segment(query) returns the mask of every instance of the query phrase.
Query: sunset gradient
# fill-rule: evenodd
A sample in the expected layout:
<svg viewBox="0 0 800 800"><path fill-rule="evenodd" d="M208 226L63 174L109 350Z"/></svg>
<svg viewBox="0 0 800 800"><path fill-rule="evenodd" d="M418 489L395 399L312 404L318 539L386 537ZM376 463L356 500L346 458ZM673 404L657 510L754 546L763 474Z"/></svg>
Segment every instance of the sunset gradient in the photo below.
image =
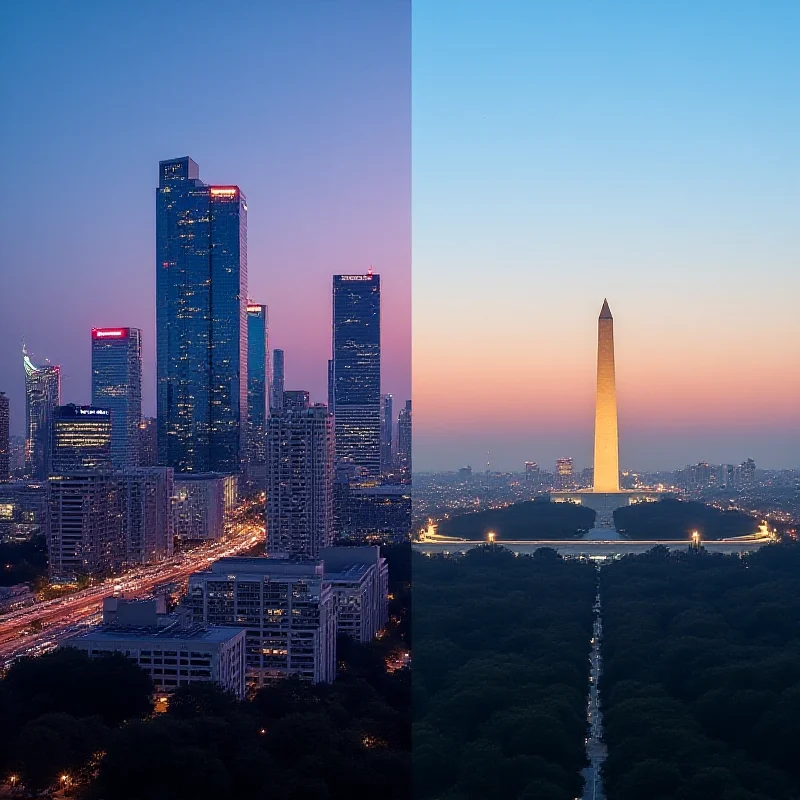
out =
<svg viewBox="0 0 800 800"><path fill-rule="evenodd" d="M505 0L494 4L466 0L454 16L443 3L416 4L413 25L413 188L415 468L426 469L485 468L488 453L493 468L521 470L525 459L551 470L557 456L574 456L577 468L591 465L597 314L605 296L614 313L621 469L673 468L699 461L738 463L751 456L764 468L800 465L800 225L800 154L795 139L800 126L800 59L795 48L800 7L788 1L768 4L691 2L538 4Z"/></svg>

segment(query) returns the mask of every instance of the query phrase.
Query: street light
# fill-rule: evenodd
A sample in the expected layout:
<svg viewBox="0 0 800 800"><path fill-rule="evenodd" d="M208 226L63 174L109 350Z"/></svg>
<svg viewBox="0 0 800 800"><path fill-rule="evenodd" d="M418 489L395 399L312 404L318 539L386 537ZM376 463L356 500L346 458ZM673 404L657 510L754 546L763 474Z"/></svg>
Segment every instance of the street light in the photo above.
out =
<svg viewBox="0 0 800 800"><path fill-rule="evenodd" d="M695 549L699 548L700 540L700 533L696 530L692 532L692 544Z"/></svg>
<svg viewBox="0 0 800 800"><path fill-rule="evenodd" d="M489 544L493 544L495 541L496 537L496 533L493 531L489 531L487 534L487 540Z"/></svg>

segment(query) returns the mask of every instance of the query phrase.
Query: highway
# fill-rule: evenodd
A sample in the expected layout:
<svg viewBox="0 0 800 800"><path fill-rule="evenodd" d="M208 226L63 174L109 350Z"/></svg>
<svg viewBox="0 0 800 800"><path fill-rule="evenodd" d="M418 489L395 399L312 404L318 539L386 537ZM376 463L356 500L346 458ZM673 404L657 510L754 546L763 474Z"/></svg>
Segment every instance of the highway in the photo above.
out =
<svg viewBox="0 0 800 800"><path fill-rule="evenodd" d="M582 772L585 782L582 800L605 800L602 784L601 767L606 758L607 750L603 741L602 714L599 702L598 682L602 671L601 649L602 623L599 590L594 607L595 618L591 643L589 691L587 707L587 720L589 724L589 734L586 744L586 751L590 765Z"/></svg>
<svg viewBox="0 0 800 800"><path fill-rule="evenodd" d="M195 548L166 561L146 567L138 568L64 597L35 604L0 616L0 669L8 667L15 658L26 655L38 655L100 620L103 599L111 595L124 595L128 597L147 597L160 584L185 581L191 573L205 568L213 561L248 550L264 540L264 525L243 521L228 523L225 539Z"/></svg>

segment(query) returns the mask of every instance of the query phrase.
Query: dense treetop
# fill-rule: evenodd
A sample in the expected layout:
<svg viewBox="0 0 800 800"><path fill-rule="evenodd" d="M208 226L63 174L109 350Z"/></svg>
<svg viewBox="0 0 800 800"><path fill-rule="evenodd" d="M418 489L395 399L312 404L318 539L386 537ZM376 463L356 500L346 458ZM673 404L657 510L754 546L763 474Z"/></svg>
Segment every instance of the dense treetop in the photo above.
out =
<svg viewBox="0 0 800 800"><path fill-rule="evenodd" d="M558 503L534 501L525 501L497 509L487 509L476 513L460 514L440 521L437 532L442 535L472 540L485 540L488 532L494 530L499 540L573 539L579 537L592 527L596 513L587 507L571 503Z"/></svg>
<svg viewBox="0 0 800 800"><path fill-rule="evenodd" d="M745 558L704 553L672 552L660 547L644 555L626 557L601 570L604 621L602 694L605 717L605 737L609 750L605 771L608 800L793 800L800 797L800 763L795 752L800 733L800 545L770 545Z"/></svg>
<svg viewBox="0 0 800 800"><path fill-rule="evenodd" d="M517 556L497 545L476 548L457 558L414 556L414 796L420 800L484 800L491 797L511 797L529 800L571 800L581 792L580 770L585 766L586 700L595 570L586 562L564 561L553 550L541 549L532 557Z"/></svg>
<svg viewBox="0 0 800 800"><path fill-rule="evenodd" d="M747 514L737 511L724 511L703 503L673 499L664 499L657 502L644 502L622 507L614 511L615 526L619 532L632 539L659 540L690 539L692 531L697 530L704 541L755 533L758 528L758 521Z"/></svg>

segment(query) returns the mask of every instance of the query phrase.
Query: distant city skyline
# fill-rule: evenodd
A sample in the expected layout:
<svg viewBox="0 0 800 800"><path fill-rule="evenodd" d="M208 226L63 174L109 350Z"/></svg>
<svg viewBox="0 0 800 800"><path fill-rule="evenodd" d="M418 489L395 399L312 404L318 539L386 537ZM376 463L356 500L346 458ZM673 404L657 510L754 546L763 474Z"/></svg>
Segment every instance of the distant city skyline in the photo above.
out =
<svg viewBox="0 0 800 800"><path fill-rule="evenodd" d="M355 0L342 5L313 0L308 4L266 4L220 16L213 7L196 7L188 17L181 8L144 3L132 15L126 7L74 8L21 6L8 13L2 34L3 56L19 76L0 89L5 109L21 124L0 130L0 141L9 157L6 180L17 187L15 199L2 198L4 289L0 303L0 389L10 397L12 435L25 433L24 378L18 352L24 335L34 363L61 364L63 401L86 405L91 399L90 329L118 324L142 329L143 362L142 412L155 417L155 224L153 203L158 161L189 155L200 164L205 182L240 185L249 205L249 299L270 306L271 346L286 350L286 387L308 389L314 401L326 401L330 345L330 283L332 274L365 271L372 263L384 280L384 385L398 397L410 397L410 4ZM213 71L201 82L192 70L177 70L165 80L166 63L153 44L157 31L172 27L183 32L170 46L170 63L193 63L203 43L238 54L235 81L228 70Z"/></svg>
<svg viewBox="0 0 800 800"><path fill-rule="evenodd" d="M800 4L783 0L768 4L667 2L547 3L465 1L454 16L448 3L418 3L413 15L414 283L413 289L415 466L419 470L485 466L487 450L496 467L522 469L527 459L551 466L559 456L573 456L577 468L591 465L597 307L606 296L614 313L621 469L672 468L701 460L736 464L751 456L762 467L797 467L800 457L800 321L795 304L800 292L798 224L800 161L798 154L800 60L797 55Z"/></svg>

